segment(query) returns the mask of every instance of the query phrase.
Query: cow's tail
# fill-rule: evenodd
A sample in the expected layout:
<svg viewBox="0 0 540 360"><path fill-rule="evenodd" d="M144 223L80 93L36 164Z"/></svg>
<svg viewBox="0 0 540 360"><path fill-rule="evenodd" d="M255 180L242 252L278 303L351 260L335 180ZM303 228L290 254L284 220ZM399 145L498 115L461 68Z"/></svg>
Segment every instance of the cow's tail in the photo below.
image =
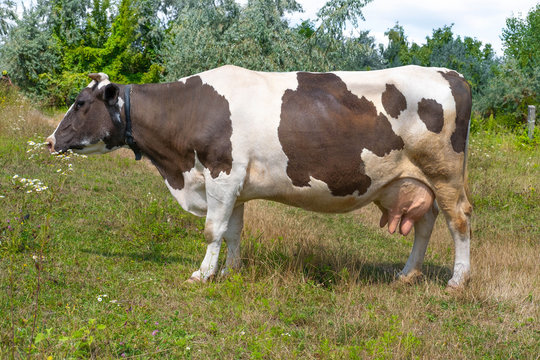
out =
<svg viewBox="0 0 540 360"><path fill-rule="evenodd" d="M469 185L468 184L468 168L467 164L468 160L468 155L470 131L471 123L472 119L470 118L468 123L467 134L465 142L464 156L463 165L463 180L464 188L467 199L471 204L472 202Z"/></svg>

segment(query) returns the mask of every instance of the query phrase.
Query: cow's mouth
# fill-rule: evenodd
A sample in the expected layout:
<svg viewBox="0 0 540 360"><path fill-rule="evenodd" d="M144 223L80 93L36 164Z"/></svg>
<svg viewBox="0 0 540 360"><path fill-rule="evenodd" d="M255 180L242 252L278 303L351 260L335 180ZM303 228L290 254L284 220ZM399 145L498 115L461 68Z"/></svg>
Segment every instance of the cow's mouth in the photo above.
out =
<svg viewBox="0 0 540 360"><path fill-rule="evenodd" d="M54 136L51 136L46 139L46 145L50 153L54 153L55 151L54 147L56 142Z"/></svg>
<svg viewBox="0 0 540 360"><path fill-rule="evenodd" d="M54 134L46 139L46 144L47 148L51 154L62 154L68 151L69 150L73 150L74 152L78 152L83 149L85 149L83 145L72 146L64 148L57 148L56 145L56 140L54 136Z"/></svg>

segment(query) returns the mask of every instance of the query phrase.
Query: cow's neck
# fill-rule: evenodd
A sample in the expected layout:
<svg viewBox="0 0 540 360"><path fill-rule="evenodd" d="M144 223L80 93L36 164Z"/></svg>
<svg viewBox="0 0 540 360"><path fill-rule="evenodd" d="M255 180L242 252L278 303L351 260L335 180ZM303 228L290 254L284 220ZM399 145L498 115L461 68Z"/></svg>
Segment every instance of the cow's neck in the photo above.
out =
<svg viewBox="0 0 540 360"><path fill-rule="evenodd" d="M176 189L182 189L184 185L183 173L194 168L197 160L211 171L212 176L216 176L222 171L229 172L232 161L230 137L232 132L228 102L211 87L203 84L199 77L193 77L184 82L161 84L133 85L131 95L131 114L134 139L141 150L151 160L171 186Z"/></svg>

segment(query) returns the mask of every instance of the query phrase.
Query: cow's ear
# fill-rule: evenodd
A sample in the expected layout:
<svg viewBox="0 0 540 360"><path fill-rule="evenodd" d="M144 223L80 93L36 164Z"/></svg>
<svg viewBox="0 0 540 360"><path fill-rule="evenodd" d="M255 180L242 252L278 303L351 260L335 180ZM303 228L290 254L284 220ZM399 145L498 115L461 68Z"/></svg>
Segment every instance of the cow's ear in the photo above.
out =
<svg viewBox="0 0 540 360"><path fill-rule="evenodd" d="M119 89L117 85L111 83L111 84L106 85L103 92L103 99L107 104L111 106L115 105L118 101Z"/></svg>

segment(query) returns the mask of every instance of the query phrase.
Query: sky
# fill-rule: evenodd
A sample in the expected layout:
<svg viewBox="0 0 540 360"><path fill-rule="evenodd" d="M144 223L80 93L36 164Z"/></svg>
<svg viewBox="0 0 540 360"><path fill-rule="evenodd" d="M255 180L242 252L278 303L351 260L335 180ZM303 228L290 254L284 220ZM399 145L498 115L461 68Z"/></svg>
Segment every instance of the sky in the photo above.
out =
<svg viewBox="0 0 540 360"><path fill-rule="evenodd" d="M500 38L502 31L506 26L506 19L514 16L525 17L530 10L538 4L539 0L443 0L374 0L363 8L363 13L366 21L360 21L357 29L362 31L370 30L370 35L374 37L376 43L388 44L384 32L393 27L397 21L404 29L410 43L424 44L427 36L431 36L434 29L453 24L453 33L462 37L468 36L492 45L497 55L503 55L502 44ZM303 7L305 12L289 15L290 22L296 23L303 19L314 19L318 10L325 4L327 0L297 0Z"/></svg>

